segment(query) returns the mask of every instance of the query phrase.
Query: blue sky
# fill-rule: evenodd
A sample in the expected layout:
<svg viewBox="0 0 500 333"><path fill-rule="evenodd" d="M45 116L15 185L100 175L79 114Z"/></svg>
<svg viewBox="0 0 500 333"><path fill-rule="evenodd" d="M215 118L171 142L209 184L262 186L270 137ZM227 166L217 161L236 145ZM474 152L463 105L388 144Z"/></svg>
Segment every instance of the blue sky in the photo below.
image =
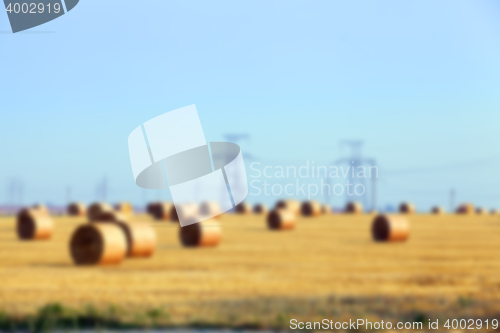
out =
<svg viewBox="0 0 500 333"><path fill-rule="evenodd" d="M58 19L23 33L11 34L6 12L0 15L0 203L8 201L7 186L12 178L21 178L25 185L25 203L39 201L65 203L67 186L71 186L73 198L89 202L96 199L95 188L100 179L107 176L110 201L128 200L141 204L145 199L168 198L168 192L145 191L135 187L128 157L127 137L136 126L162 113L195 103L208 141L224 140L224 133L251 133L251 141L241 143L244 150L250 152L263 164L305 164L307 160L326 165L350 154L338 144L341 140L364 139L363 155L376 159L380 168L379 205L396 204L402 200L412 200L420 209L428 209L433 203L448 206L448 193L451 188L457 189L457 201L471 201L489 207L500 206L500 137L498 133L500 118L500 4L496 1L249 1L175 1L155 0L140 2L82 0L75 9ZM341 205L344 199L339 198L334 204Z"/></svg>

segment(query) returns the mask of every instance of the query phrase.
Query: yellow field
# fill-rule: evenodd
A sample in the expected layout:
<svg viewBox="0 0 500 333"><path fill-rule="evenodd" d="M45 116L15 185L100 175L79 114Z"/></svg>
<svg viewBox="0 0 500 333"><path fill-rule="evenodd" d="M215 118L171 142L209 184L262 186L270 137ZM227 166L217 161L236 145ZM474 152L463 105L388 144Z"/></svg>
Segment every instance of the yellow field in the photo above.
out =
<svg viewBox="0 0 500 333"><path fill-rule="evenodd" d="M486 301L500 298L500 216L413 215L408 217L411 227L410 239L405 243L375 243L371 240L370 225L373 216L367 215L353 216L333 215L316 218L300 218L294 231L272 232L266 228L264 217L225 215L220 218L224 233L221 245L216 248L184 249L178 241L178 225L170 222L154 222L147 216L136 217L151 222L157 232L158 239L157 250L151 259L130 259L117 266L99 267L75 267L70 258L68 248L69 238L76 226L84 222L82 218L55 217L55 234L50 241L24 242L18 241L15 234L14 218L0 218L0 306L2 310L17 313L29 313L48 303L57 302L74 307L92 304L97 306L114 305L125 307L167 307L172 315L187 313L208 302L266 298L319 298L334 295L338 297L397 297L408 296L450 299L464 297Z"/></svg>

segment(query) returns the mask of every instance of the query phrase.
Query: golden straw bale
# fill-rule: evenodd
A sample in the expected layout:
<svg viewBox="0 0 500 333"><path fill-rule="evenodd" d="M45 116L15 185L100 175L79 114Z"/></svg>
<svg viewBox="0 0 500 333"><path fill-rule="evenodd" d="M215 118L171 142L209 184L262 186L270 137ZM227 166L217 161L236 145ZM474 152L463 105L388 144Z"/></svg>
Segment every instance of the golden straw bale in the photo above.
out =
<svg viewBox="0 0 500 333"><path fill-rule="evenodd" d="M387 215L379 215L374 218L372 225L372 235L375 241L406 241L409 236L409 224L407 220L404 216L398 215Z"/></svg>
<svg viewBox="0 0 500 333"><path fill-rule="evenodd" d="M289 210L285 209L275 209L268 214L267 219L267 224L270 230L290 230L295 228L296 220L296 214L295 214Z"/></svg>
<svg viewBox="0 0 500 333"><path fill-rule="evenodd" d="M357 202L348 202L345 209L345 213L350 214L362 214L363 212L363 208L361 203Z"/></svg>
<svg viewBox="0 0 500 333"><path fill-rule="evenodd" d="M39 240L48 239L52 236L53 230L53 223L51 217L43 210L28 208L20 211L17 216L17 223L16 228L19 239L24 240Z"/></svg>
<svg viewBox="0 0 500 333"><path fill-rule="evenodd" d="M301 212L302 216L312 217L316 217L322 214L322 209L321 204L315 201L304 201L301 206Z"/></svg>
<svg viewBox="0 0 500 333"><path fill-rule="evenodd" d="M412 203L406 202L404 202L400 204L399 208L399 212L402 214L414 214L416 211L415 207Z"/></svg>
<svg viewBox="0 0 500 333"><path fill-rule="evenodd" d="M259 203L258 203L254 205L253 209L253 213L256 214L266 214L268 211L268 209L266 205Z"/></svg>
<svg viewBox="0 0 500 333"><path fill-rule="evenodd" d="M275 208L276 209L285 209L289 210L296 215L299 215L301 212L301 204L299 201L295 200L281 200L276 203Z"/></svg>
<svg viewBox="0 0 500 333"><path fill-rule="evenodd" d="M218 245L221 241L222 231L220 226L215 219L209 219L203 221L191 224L180 228L179 234L180 240L183 246L188 247L213 247Z"/></svg>
<svg viewBox="0 0 500 333"><path fill-rule="evenodd" d="M79 226L73 234L70 243L70 253L75 264L80 265L94 265L119 264L125 257L127 250L127 243L126 236L121 227L115 223L95 223Z"/></svg>

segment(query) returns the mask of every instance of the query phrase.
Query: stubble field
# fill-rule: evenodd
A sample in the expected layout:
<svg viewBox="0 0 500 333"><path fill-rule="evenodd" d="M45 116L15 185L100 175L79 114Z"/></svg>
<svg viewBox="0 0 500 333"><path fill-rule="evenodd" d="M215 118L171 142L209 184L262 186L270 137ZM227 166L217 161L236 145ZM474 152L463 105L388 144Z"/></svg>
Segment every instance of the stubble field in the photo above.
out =
<svg viewBox="0 0 500 333"><path fill-rule="evenodd" d="M478 316L500 313L500 305L496 304L500 297L500 216L414 215L408 216L411 228L409 241L402 243L376 243L371 240L370 227L373 215L329 215L316 218L298 218L296 230L279 232L267 230L264 216L225 214L219 220L223 228L223 240L217 248L183 249L178 239L179 224L168 222L155 222L143 214L134 219L150 222L156 230L158 242L154 257L147 259L130 259L117 266L93 267L78 267L72 264L68 248L69 239L76 226L86 222L84 218L54 217L55 233L50 241L20 242L15 235L15 219L7 217L0 218L0 311L20 316L33 313L46 304L57 303L73 308L92 306L96 308L116 308L132 311L159 309L168 313L168 320L181 325L195 321L214 322L254 323L265 317L265 322L286 321L290 316L313 318L321 316L410 316L423 311L429 317L433 311L443 314L450 311L471 313Z"/></svg>

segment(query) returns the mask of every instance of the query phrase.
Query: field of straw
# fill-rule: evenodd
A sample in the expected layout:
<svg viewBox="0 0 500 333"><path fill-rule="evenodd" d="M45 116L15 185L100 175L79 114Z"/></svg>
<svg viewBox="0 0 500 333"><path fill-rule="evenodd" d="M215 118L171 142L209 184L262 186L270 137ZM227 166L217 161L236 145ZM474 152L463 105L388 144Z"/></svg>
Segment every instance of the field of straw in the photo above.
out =
<svg viewBox="0 0 500 333"><path fill-rule="evenodd" d="M119 309L138 312L153 309L166 313L167 320L180 325L193 322L266 325L276 321L286 329L289 317L304 319L310 318L407 316L411 319L421 314L431 317L434 313L457 315L468 313L477 317L500 314L500 280L500 217L491 215L478 216L438 215L409 215L410 239L402 243L376 243L371 240L370 227L373 215L330 215L313 218L298 217L296 229L289 231L268 231L264 216L225 214L219 220L223 228L223 241L215 248L182 248L178 238L179 225L171 222L155 222L146 215L136 216L137 220L150 221L157 233L158 243L152 259L126 259L121 265L77 267L72 263L68 248L70 235L77 225L85 222L85 218L54 217L55 230L52 239L47 241L18 241L15 232L15 219L11 217L0 218L0 311L17 316L29 315L47 304L57 303L76 309L91 306L97 309Z"/></svg>

